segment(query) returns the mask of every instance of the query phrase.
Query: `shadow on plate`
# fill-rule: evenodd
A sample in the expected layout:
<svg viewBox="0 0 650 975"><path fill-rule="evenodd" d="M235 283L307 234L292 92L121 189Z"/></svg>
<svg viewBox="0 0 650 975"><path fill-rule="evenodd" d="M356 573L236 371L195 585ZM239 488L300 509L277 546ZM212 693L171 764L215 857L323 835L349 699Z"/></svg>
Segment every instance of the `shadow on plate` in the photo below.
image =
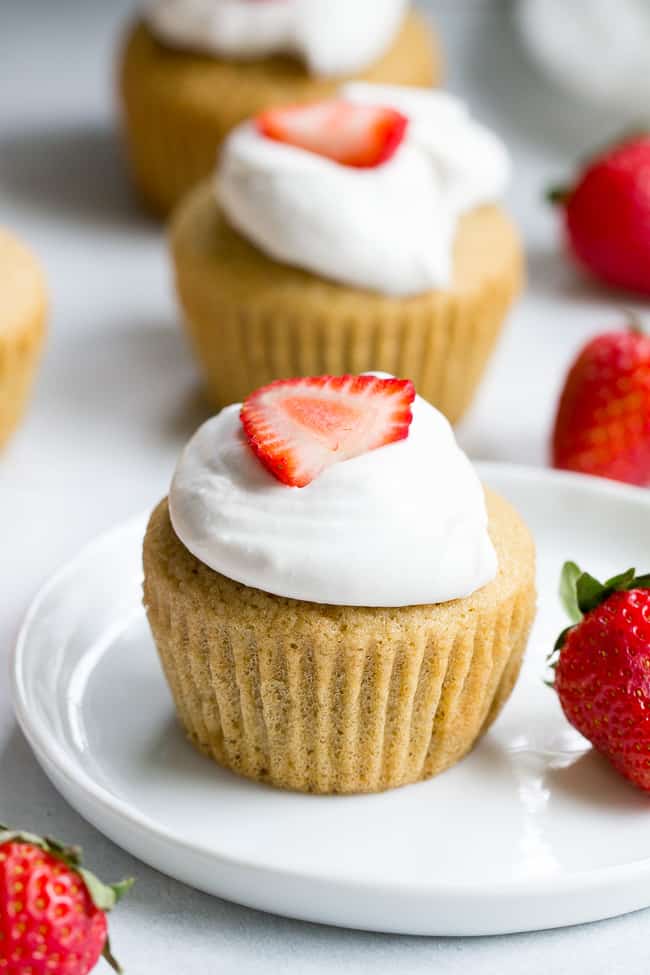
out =
<svg viewBox="0 0 650 975"><path fill-rule="evenodd" d="M593 809L599 808L608 812L614 811L632 813L638 811L639 815L647 816L650 805L650 797L629 783L609 764L607 760L593 749L589 749L573 762L564 766L549 769L546 774L547 783L556 794L563 793Z"/></svg>
<svg viewBox="0 0 650 975"><path fill-rule="evenodd" d="M83 222L118 227L128 225L154 228L156 224L140 208L130 188L116 133L110 128L91 123L86 125L9 130L0 137L0 190L18 203L50 214Z"/></svg>

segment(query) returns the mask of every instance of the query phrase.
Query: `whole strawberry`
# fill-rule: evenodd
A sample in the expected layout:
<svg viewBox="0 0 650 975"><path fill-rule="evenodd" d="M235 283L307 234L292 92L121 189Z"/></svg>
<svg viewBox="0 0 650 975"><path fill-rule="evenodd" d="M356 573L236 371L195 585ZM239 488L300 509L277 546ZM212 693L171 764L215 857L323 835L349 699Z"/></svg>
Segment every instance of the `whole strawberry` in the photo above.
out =
<svg viewBox="0 0 650 975"><path fill-rule="evenodd" d="M627 778L640 788L650 792L650 575L636 577L634 568L602 583L570 561L563 568L560 592L573 624L560 635L550 660L555 671L554 684L564 713L570 723Z"/></svg>
<svg viewBox="0 0 650 975"><path fill-rule="evenodd" d="M550 198L564 207L565 225L569 244L578 261L606 283L650 295L650 135L644 134L630 137L592 160L580 174L573 188L552 191Z"/></svg>
<svg viewBox="0 0 650 975"><path fill-rule="evenodd" d="M604 333L591 340L581 351L570 370L561 396L552 438L552 462L555 467L596 475L643 486L650 483L650 339L634 324L626 330Z"/></svg>
<svg viewBox="0 0 650 975"><path fill-rule="evenodd" d="M111 953L107 932L106 914L132 885L132 880L107 887L82 867L80 848L63 846L55 841L0 827L0 972L4 975L88 975L102 955L117 972L121 970Z"/></svg>

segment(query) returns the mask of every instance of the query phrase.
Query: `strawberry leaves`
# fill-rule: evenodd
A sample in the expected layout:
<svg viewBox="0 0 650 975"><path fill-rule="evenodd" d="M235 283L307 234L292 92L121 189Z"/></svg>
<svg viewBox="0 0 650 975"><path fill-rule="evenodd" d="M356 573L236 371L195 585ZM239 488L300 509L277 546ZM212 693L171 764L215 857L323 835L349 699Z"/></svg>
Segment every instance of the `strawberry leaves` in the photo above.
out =
<svg viewBox="0 0 650 975"><path fill-rule="evenodd" d="M21 843L36 847L61 861L71 870L81 877L93 904L98 909L108 914L134 885L133 877L114 884L104 884L91 872L82 866L82 849L78 846L65 845L50 837L44 837L24 831L14 830L0 824L0 846L11 843ZM109 939L106 938L102 955L117 973L123 971L111 951Z"/></svg>
<svg viewBox="0 0 650 975"><path fill-rule="evenodd" d="M114 884L105 884L89 871L79 865L76 869L82 878L93 902L96 907L105 912L110 912L132 887L134 882L133 877Z"/></svg>
<svg viewBox="0 0 650 975"><path fill-rule="evenodd" d="M568 561L564 564L561 574L559 590L560 599L571 622L560 634L547 660L548 666L554 669L559 658L559 654L568 634L587 614L606 601L614 592L629 591L633 589L650 589L650 574L636 576L636 568L631 568L602 582L587 572L583 571L575 562Z"/></svg>
<svg viewBox="0 0 650 975"><path fill-rule="evenodd" d="M582 613L579 606L577 592L577 581L583 573L577 564L568 560L564 565L562 570L560 582L560 599L569 617L573 623L577 623L582 617Z"/></svg>
<svg viewBox="0 0 650 975"><path fill-rule="evenodd" d="M570 618L575 623L579 622L583 616L601 604L615 591L627 591L637 588L650 588L650 575L636 576L636 570L631 568L602 582L587 572L583 572L574 562L567 562L563 567L560 586L561 599Z"/></svg>
<svg viewBox="0 0 650 975"><path fill-rule="evenodd" d="M102 882L93 874L82 866L82 849L78 846L65 845L50 837L42 837L28 832L13 830L0 824L0 845L15 842L28 844L39 848L60 860L82 878L95 907L105 912L109 912L130 889L134 882L133 878L129 878L117 883L109 885Z"/></svg>

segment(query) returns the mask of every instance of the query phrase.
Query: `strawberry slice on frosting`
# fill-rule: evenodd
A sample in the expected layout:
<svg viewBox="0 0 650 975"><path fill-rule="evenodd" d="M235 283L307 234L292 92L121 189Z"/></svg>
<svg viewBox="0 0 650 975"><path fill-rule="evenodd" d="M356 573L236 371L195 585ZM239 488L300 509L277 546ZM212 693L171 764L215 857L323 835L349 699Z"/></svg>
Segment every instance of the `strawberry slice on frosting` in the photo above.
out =
<svg viewBox="0 0 650 975"><path fill-rule="evenodd" d="M276 381L253 392L242 405L241 419L249 444L263 465L280 481L290 486L304 487L330 466L407 437L412 419L411 406L416 395L412 381L369 375L311 377Z"/></svg>
<svg viewBox="0 0 650 975"><path fill-rule="evenodd" d="M269 109L256 118L258 132L269 138L319 155L345 166L360 168L372 168L388 161L395 153L403 141L408 123L407 117L395 108L370 104L366 105L344 99L331 99L307 104Z"/></svg>

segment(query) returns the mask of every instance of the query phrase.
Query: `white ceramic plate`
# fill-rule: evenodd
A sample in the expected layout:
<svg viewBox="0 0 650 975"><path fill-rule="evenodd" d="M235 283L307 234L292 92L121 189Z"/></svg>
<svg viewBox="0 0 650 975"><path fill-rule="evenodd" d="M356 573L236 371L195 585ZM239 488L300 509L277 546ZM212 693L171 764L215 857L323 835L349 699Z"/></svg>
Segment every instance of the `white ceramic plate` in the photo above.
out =
<svg viewBox="0 0 650 975"><path fill-rule="evenodd" d="M387 932L448 935L476 935L560 926L603 918L650 905L650 800L618 777L565 722L553 692L542 684L545 655L565 622L555 594L562 560L572 556L596 574L610 575L629 566L650 570L650 493L582 477L485 464L481 476L518 506L536 536L539 552L540 610L520 682L499 721L468 759L435 780L380 795L364 797L316 797L285 793L237 778L196 753L179 731L140 603L140 549L146 517L138 517L98 540L55 576L35 600L18 639L13 673L16 714L44 770L71 804L109 837L149 864L202 890L254 907L302 919Z"/></svg>

